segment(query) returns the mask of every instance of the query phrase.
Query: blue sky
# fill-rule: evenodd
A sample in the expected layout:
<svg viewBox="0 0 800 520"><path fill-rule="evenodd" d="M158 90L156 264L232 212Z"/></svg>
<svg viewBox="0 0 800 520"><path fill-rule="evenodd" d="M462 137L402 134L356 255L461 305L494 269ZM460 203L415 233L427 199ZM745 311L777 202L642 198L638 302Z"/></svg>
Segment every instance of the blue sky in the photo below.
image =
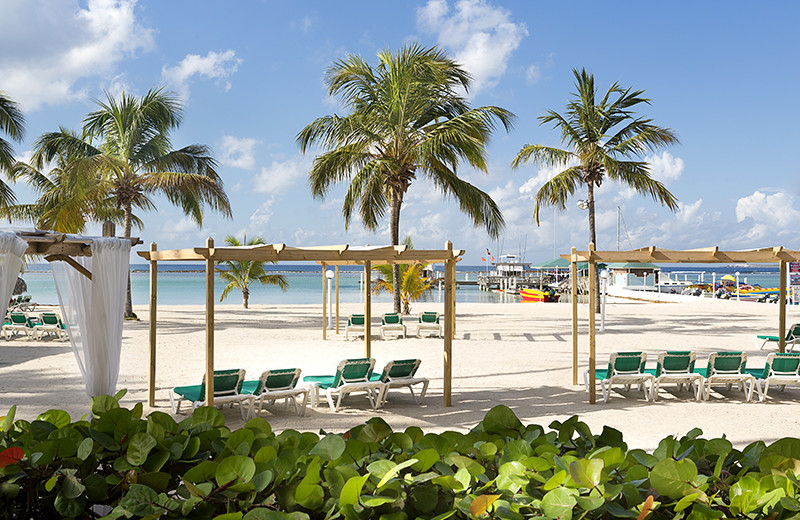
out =
<svg viewBox="0 0 800 520"><path fill-rule="evenodd" d="M527 143L560 146L559 134L536 119L548 109L562 111L574 90L572 68L588 68L603 91L614 82L646 91L653 104L640 112L677 132L682 144L649 156L653 176L665 183L681 202L676 214L616 184L607 181L597 192L599 249L617 248L617 207L623 216L621 248L651 246L680 249L713 246L737 250L778 245L800 249L796 223L800 222L800 166L796 158L800 105L794 100L800 83L800 48L797 37L800 4L793 2L546 2L495 0L241 2L126 0L2 0L0 10L0 89L21 104L28 122L25 142L14 145L19 158L29 157L36 136L61 126L77 129L103 91L141 93L162 85L180 94L186 103L183 125L173 135L173 146L201 143L212 146L233 207L233 220L210 213L200 228L163 200L158 201L158 212L140 214L146 228L137 234L162 248L190 247L243 232L290 245L388 244L388 222L376 233L365 231L357 220L345 231L341 210L344 184L323 201L312 199L305 180L314 153L301 155L294 139L299 130L318 117L343 111L326 93L322 76L332 61L357 53L374 64L376 52L412 41L442 47L475 76L470 99L474 106L497 105L516 113L517 121L511 133L497 132L489 146L489 175L462 166L458 173L492 195L503 211L507 227L499 243L471 225L453 200L445 199L422 180L411 185L401 217L401 235L411 234L417 248L441 248L447 239L466 251L465 264L479 264L487 248L494 254L524 252L527 261L543 261L588 242L588 218L573 199L564 212L543 211L540 227L532 221L533 195L553 171L530 165L515 171L508 166L521 147ZM14 186L20 202L31 202L34 194L23 185Z"/></svg>

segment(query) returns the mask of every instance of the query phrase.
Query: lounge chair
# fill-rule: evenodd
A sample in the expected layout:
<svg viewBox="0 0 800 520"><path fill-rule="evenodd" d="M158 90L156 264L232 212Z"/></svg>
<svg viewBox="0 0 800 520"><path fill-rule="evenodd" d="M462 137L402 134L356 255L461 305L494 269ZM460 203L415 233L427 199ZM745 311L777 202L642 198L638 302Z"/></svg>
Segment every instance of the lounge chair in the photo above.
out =
<svg viewBox="0 0 800 520"><path fill-rule="evenodd" d="M437 312L423 312L419 314L418 321L417 336L422 337L423 332L433 332L440 337L443 335L443 331L439 313Z"/></svg>
<svg viewBox="0 0 800 520"><path fill-rule="evenodd" d="M382 374L372 374L369 380L384 382L383 399L381 405L386 403L389 389L393 388L406 387L410 390L412 397L417 404L421 404L425 396L429 382L428 378L414 377L422 361L418 359L407 359L405 360L397 360L388 362L384 368ZM415 396L412 386L420 383L422 386L419 397Z"/></svg>
<svg viewBox="0 0 800 520"><path fill-rule="evenodd" d="M615 384L623 384L627 392L632 384L637 384L643 391L647 401L652 393L655 379L654 375L644 371L646 360L646 352L618 352L611 354L607 369L596 369L595 378L599 380L604 401L607 402L610 394L611 386ZM586 391L589 392L589 370L584 373L584 380ZM649 383L649 388L645 385Z"/></svg>
<svg viewBox="0 0 800 520"><path fill-rule="evenodd" d="M41 338L43 334L53 334L62 341L67 338L67 333L66 328L60 318L54 312L43 312L41 315L41 322L34 325L32 332L33 337L37 340Z"/></svg>
<svg viewBox="0 0 800 520"><path fill-rule="evenodd" d="M656 368L654 372L655 379L652 394L652 399L655 403L657 399L659 388L662 383L677 383L680 391L684 384L692 388L695 394L696 400L700 401L703 387L703 378L702 374L694 372L696 357L696 353L689 351L666 351L659 354Z"/></svg>
<svg viewBox="0 0 800 520"><path fill-rule="evenodd" d="M308 387L297 387L301 372L299 368L286 369L268 370L263 372L258 381L245 381L242 387L241 394L252 395L251 416L260 414L265 400L272 404L278 399L285 398L287 407L290 400L293 402L297 415L304 416L309 391ZM256 402L258 405L256 410Z"/></svg>
<svg viewBox="0 0 800 520"><path fill-rule="evenodd" d="M313 406L319 404L319 391L324 390L329 405L332 411L338 411L344 396L351 393L361 391L365 392L373 409L377 409L383 401L384 384L379 381L370 381L369 377L375 364L374 358L357 358L340 361L334 376L305 376L302 381L311 385L311 401Z"/></svg>
<svg viewBox="0 0 800 520"><path fill-rule="evenodd" d="M240 411L244 421L250 413L252 395L242 395L241 390L244 380L245 370L241 369L214 370L214 406L221 406L225 404L239 404ZM201 384L174 388L170 391L169 397L173 413L180 413L181 401L186 400L192 403L192 410L205 405L205 375Z"/></svg>
<svg viewBox="0 0 800 520"><path fill-rule="evenodd" d="M800 323L794 323L787 331L785 338L785 345L788 350L792 351L795 345L800 344ZM768 343L772 343L779 344L779 336L767 335L754 335L754 341L757 347L762 351Z"/></svg>
<svg viewBox="0 0 800 520"><path fill-rule="evenodd" d="M756 385L758 392L760 402L766 399L770 385L779 385L782 392L786 385L793 384L800 385L800 353L770 353L767 358L764 369L747 369L747 372L755 377Z"/></svg>
<svg viewBox="0 0 800 520"><path fill-rule="evenodd" d="M33 329L37 322L32 318L21 312L11 312L2 326L2 333L6 340L8 340L19 332L23 332L27 338L33 335Z"/></svg>
<svg viewBox="0 0 800 520"><path fill-rule="evenodd" d="M365 333L365 316L362 314L351 314L348 318L347 324L345 330L346 336L348 340L351 333L357 336L359 335L363 336Z"/></svg>
<svg viewBox="0 0 800 520"><path fill-rule="evenodd" d="M754 387L755 387L755 377L746 371L747 354L744 352L723 352L710 353L708 360L708 365L706 370L704 390L704 399L708 401L711 385L717 383L724 383L729 390L734 383L739 385L740 389L745 393L747 402L751 400Z"/></svg>
<svg viewBox="0 0 800 520"><path fill-rule="evenodd" d="M386 335L388 334L406 337L406 328L402 321L402 319L400 315L396 313L384 313L381 322L380 332L383 339L385 339Z"/></svg>

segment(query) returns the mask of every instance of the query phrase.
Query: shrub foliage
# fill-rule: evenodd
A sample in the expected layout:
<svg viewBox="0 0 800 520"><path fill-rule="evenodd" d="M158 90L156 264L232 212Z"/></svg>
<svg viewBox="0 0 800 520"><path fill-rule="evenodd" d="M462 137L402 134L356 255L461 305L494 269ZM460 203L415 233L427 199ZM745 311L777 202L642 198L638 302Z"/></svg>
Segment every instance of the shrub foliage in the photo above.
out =
<svg viewBox="0 0 800 520"><path fill-rule="evenodd" d="M179 422L159 411L142 418L141 403L130 409L119 407L120 394L93 399L91 417L73 422L64 410L48 410L33 421L14 420L14 407L0 423L0 518L214 518L220 520L336 518L355 520L372 518L385 520L467 518L577 518L751 518L800 518L798 495L800 464L800 439L784 438L770 445L757 441L738 451L726 438L702 439L698 429L681 438L665 437L653 453L627 447L619 431L606 427L598 436L576 417L550 424L549 432L539 425L523 425L509 408L496 405L471 432L425 433L417 426L394 432L384 420L375 417L343 434L273 432L267 420L255 417L235 432L226 427L223 414L214 408L200 408Z"/></svg>

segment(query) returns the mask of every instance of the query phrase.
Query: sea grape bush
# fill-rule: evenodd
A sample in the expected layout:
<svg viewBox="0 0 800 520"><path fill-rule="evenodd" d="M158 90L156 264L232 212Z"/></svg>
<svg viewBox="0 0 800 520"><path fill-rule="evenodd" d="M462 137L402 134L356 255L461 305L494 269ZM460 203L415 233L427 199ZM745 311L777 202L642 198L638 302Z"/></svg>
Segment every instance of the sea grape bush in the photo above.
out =
<svg viewBox="0 0 800 520"><path fill-rule="evenodd" d="M467 518L559 518L674 518L691 520L708 518L799 519L800 439L786 438L769 445L756 441L740 451L724 438L703 440L698 429L681 438L665 437L653 453L627 447L619 431L606 427L598 436L576 417L550 424L550 432L537 425L524 426L509 408L496 405L471 432L426 433L416 427L394 432L381 418L374 418L342 434L273 432L267 421L256 417L234 432L226 427L222 413L213 408L200 408L179 422L159 411L142 418L142 405L120 408L119 395L94 398L91 417L73 422L63 410L48 410L33 421L14 420L14 407L0 422L0 518L212 518L220 520L294 519L385 520Z"/></svg>

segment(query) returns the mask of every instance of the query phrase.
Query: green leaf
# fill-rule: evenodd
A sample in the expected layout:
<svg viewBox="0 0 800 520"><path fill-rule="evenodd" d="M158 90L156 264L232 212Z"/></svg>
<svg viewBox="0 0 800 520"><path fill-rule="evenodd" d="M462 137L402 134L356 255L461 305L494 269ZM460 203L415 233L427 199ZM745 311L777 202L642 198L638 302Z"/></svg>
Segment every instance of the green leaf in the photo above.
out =
<svg viewBox="0 0 800 520"><path fill-rule="evenodd" d="M652 486L659 494L667 496L674 499L680 499L686 494L691 492L695 489L693 484L694 480L697 476L697 468L691 459L684 459L678 462L670 458L659 461L653 468L650 473L650 481Z"/></svg>
<svg viewBox="0 0 800 520"><path fill-rule="evenodd" d="M626 509L619 504L615 502L608 502L605 507L608 513L614 518L636 518L639 516L636 512Z"/></svg>
<svg viewBox="0 0 800 520"><path fill-rule="evenodd" d="M569 474L578 486L589 489L596 488L601 482L602 471L605 465L603 459L579 459L569 464Z"/></svg>
<svg viewBox="0 0 800 520"><path fill-rule="evenodd" d="M216 473L219 463L206 460L187 470L183 477L183 480L196 484L202 482L208 481L212 479Z"/></svg>
<svg viewBox="0 0 800 520"><path fill-rule="evenodd" d="M226 441L226 445L231 452L240 455L249 455L252 446L255 439L255 435L253 431L249 429L243 428L233 432Z"/></svg>
<svg viewBox="0 0 800 520"><path fill-rule="evenodd" d="M547 516L561 520L571 520L573 507L577 504L575 493L565 488L559 487L547 492L542 499L541 506L543 511Z"/></svg>
<svg viewBox="0 0 800 520"><path fill-rule="evenodd" d="M213 520L239 520L243 518L243 513L241 512L235 512L233 513L227 513L219 515L213 517Z"/></svg>
<svg viewBox="0 0 800 520"><path fill-rule="evenodd" d="M692 493L685 496L678 501L674 507L674 511L678 512L682 511L692 505L696 500L699 496L699 493Z"/></svg>
<svg viewBox="0 0 800 520"><path fill-rule="evenodd" d="M68 413L62 410L55 409L51 409L41 414L37 417L37 420L45 421L52 424L58 428L62 428L70 424L71 419Z"/></svg>
<svg viewBox="0 0 800 520"><path fill-rule="evenodd" d="M142 432L138 432L129 440L126 458L129 463L134 466L140 466L145 463L150 452L153 448L157 446L157 442L154 437L149 434Z"/></svg>
<svg viewBox="0 0 800 520"><path fill-rule="evenodd" d="M295 501L306 509L315 510L320 509L324 503L324 490L320 485L316 484L301 482L297 487L295 491Z"/></svg>
<svg viewBox="0 0 800 520"><path fill-rule="evenodd" d="M392 431L391 427L383 419L376 417L372 417L358 434L356 438L361 442L370 443L379 442L391 435Z"/></svg>
<svg viewBox="0 0 800 520"><path fill-rule="evenodd" d="M213 427L221 427L225 425L225 418L221 411L220 411L214 407L203 406L195 409L191 417L191 422L192 426L197 426L201 424L207 424Z"/></svg>
<svg viewBox="0 0 800 520"><path fill-rule="evenodd" d="M78 458L85 461L91 453L95 444L89 436L82 441L78 447L77 454Z"/></svg>
<svg viewBox="0 0 800 520"><path fill-rule="evenodd" d="M510 408L504 405L497 405L488 412L482 422L484 430L488 433L492 433L504 435L511 431L521 433L524 429L521 422Z"/></svg>
<svg viewBox="0 0 800 520"><path fill-rule="evenodd" d="M394 497L382 496L362 495L360 498L361 502L365 507L374 508L383 505L383 504L395 502L398 499Z"/></svg>
<svg viewBox="0 0 800 520"><path fill-rule="evenodd" d="M257 430L269 436L272 434L271 424L265 419L261 417L256 417L251 419L245 423L244 427Z"/></svg>
<svg viewBox="0 0 800 520"><path fill-rule="evenodd" d="M229 456L222 460L217 468L215 476L218 485L221 486L234 481L234 484L250 482L255 474L256 469L254 461L247 456Z"/></svg>
<svg viewBox="0 0 800 520"><path fill-rule="evenodd" d="M161 508L156 509L154 505L158 498L157 493L149 487L138 484L132 484L129 489L126 495L120 499L119 505L129 514L141 516L152 515L162 511Z"/></svg>
<svg viewBox="0 0 800 520"><path fill-rule="evenodd" d="M479 495L474 498L470 504L469 511L471 515L476 516L486 514L490 506L502 496L500 495Z"/></svg>
<svg viewBox="0 0 800 520"><path fill-rule="evenodd" d="M414 457L419 461L412 466L413 470L419 473L422 473L433 467L435 463L439 461L440 457L438 453L435 449L430 448L428 449L424 449L416 453Z"/></svg>
<svg viewBox="0 0 800 520"><path fill-rule="evenodd" d="M340 508L349 505L354 506L358 504L362 489L369 476L365 475L366 476L358 476L348 479L343 488L339 498L339 504Z"/></svg>
<svg viewBox="0 0 800 520"><path fill-rule="evenodd" d="M343 438L339 435L326 435L311 449L310 454L319 456L326 460L335 460L340 458L345 452L346 444Z"/></svg>
<svg viewBox="0 0 800 520"><path fill-rule="evenodd" d="M91 401L91 411L94 417L99 417L110 410L113 409L119 408L119 403L114 397L106 395L100 395L92 398Z"/></svg>
<svg viewBox="0 0 800 520"><path fill-rule="evenodd" d="M9 410L7 414L1 418L3 422L0 422L0 431L8 432L13 424L16 410L16 405L12 405Z"/></svg>
<svg viewBox="0 0 800 520"><path fill-rule="evenodd" d="M396 465L387 471L377 485L375 489L379 489L382 487L390 480L402 470L415 464L419 460L412 458L401 463Z"/></svg>
<svg viewBox="0 0 800 520"><path fill-rule="evenodd" d="M85 489L85 487L80 480L75 475L75 470L68 470L69 472L64 475L62 486L62 492L67 499L74 499L82 495Z"/></svg>
<svg viewBox="0 0 800 520"><path fill-rule="evenodd" d="M54 488L60 476L60 474L58 473L54 473L47 481L45 484L45 489L47 492L51 492Z"/></svg>
<svg viewBox="0 0 800 520"><path fill-rule="evenodd" d="M56 511L62 515L62 517L76 517L85 510L85 500L82 498L77 498L71 499L65 496L63 492L59 492L56 497L53 505Z"/></svg>

